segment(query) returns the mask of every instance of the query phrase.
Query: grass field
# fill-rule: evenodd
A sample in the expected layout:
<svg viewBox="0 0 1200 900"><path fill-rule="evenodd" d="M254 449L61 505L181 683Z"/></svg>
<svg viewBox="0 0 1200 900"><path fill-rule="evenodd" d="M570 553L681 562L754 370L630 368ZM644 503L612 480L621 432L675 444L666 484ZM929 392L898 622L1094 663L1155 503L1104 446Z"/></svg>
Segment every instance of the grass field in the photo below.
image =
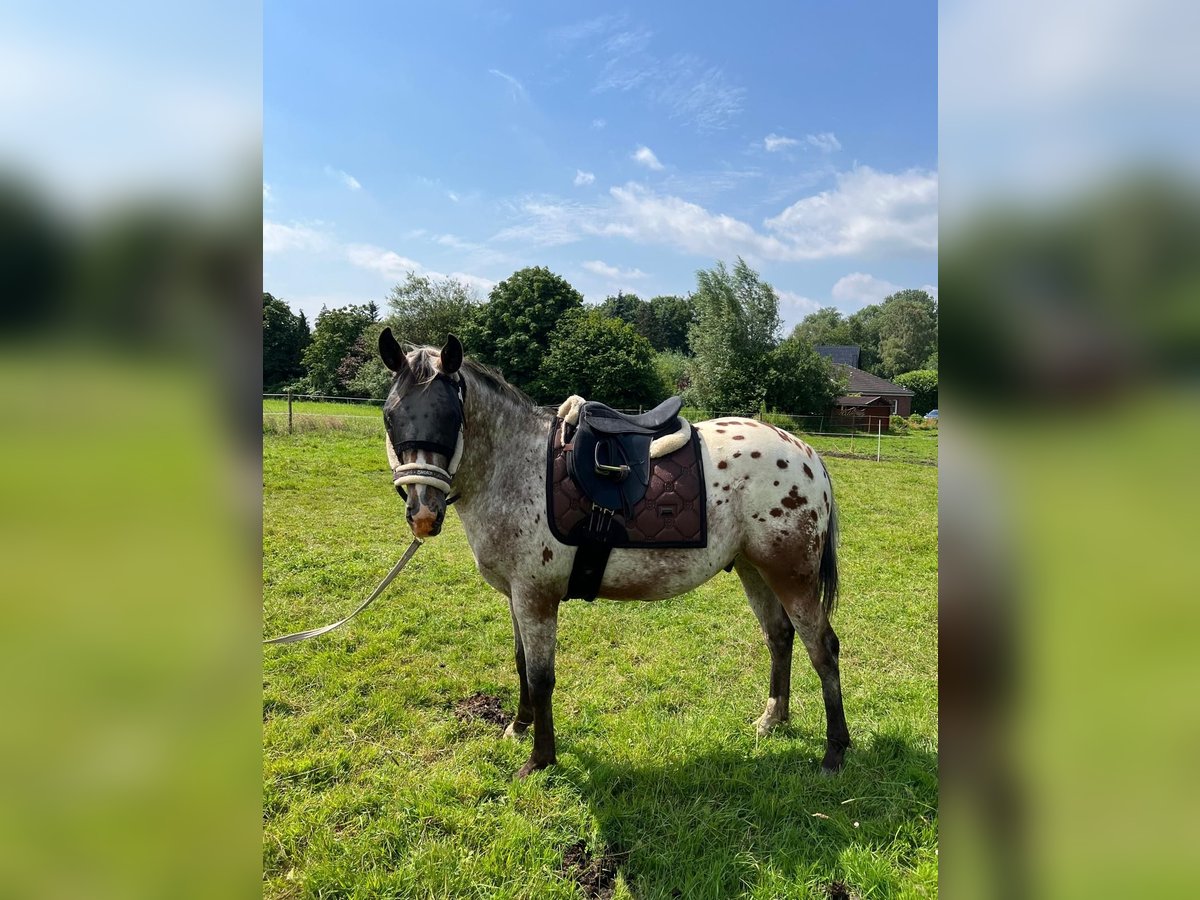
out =
<svg viewBox="0 0 1200 900"><path fill-rule="evenodd" d="M571 601L562 607L555 706L560 766L515 783L510 778L528 755L529 744L499 741L501 726L455 714L458 702L480 693L499 698L507 714L515 709L516 685L507 602L477 576L457 517L451 512L443 535L427 543L378 604L340 631L305 644L266 648L264 667L264 895L272 897L635 897L639 898L930 897L937 893L937 472L933 467L829 458L842 516L842 599L837 615L847 716L855 744L839 777L819 775L825 722L818 681L797 645L791 722L765 739L756 738L751 721L761 713L767 690L768 654L735 575L725 574L681 598L655 604ZM275 634L334 621L358 603L411 540L385 464L377 426L264 434L264 630Z"/></svg>
<svg viewBox="0 0 1200 900"><path fill-rule="evenodd" d="M884 460L936 465L938 457L938 431L932 430L912 430L905 434L883 434L877 439L876 435L863 433L849 434L813 434L797 430L816 450L833 455L875 459L877 454ZM327 431L335 429L382 433L380 404L295 401L293 405L293 431ZM264 430L269 434L287 433L287 400L266 397L263 402ZM685 410L685 414L696 420L693 411Z"/></svg>

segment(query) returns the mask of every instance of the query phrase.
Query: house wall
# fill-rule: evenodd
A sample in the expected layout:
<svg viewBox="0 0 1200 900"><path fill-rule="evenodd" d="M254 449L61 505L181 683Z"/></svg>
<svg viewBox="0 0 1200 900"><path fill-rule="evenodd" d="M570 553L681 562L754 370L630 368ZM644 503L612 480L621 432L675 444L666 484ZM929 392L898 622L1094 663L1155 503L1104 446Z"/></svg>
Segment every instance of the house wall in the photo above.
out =
<svg viewBox="0 0 1200 900"><path fill-rule="evenodd" d="M830 412L830 425L836 427L854 427L860 430L875 432L881 429L886 431L889 427L892 410L891 400L881 399L880 401L869 406L855 408L833 407Z"/></svg>

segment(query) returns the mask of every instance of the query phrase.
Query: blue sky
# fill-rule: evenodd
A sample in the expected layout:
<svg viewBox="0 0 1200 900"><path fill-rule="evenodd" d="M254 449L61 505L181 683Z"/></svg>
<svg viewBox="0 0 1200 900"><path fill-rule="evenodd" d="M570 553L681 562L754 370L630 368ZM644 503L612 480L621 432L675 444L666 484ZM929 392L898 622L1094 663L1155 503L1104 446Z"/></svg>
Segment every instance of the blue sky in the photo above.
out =
<svg viewBox="0 0 1200 900"><path fill-rule="evenodd" d="M322 4L267 1L264 10L264 288L312 315L322 306L382 299L407 271L461 277L482 293L523 265L545 265L565 277L593 303L620 289L647 297L692 290L695 270L741 255L778 289L787 327L824 304L851 312L901 287L937 288L937 11L934 3L799 2L763 4L656 3L645 8L559 3Z"/></svg>

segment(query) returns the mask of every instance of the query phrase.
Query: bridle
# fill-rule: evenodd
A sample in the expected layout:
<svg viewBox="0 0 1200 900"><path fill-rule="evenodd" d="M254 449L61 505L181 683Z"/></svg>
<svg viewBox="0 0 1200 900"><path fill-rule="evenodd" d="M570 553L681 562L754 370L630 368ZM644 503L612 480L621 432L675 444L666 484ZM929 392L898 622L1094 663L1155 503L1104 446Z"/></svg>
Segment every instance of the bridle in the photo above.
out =
<svg viewBox="0 0 1200 900"><path fill-rule="evenodd" d="M404 434L398 447L394 446L390 432L385 438L388 457L392 472L394 486L401 497L407 502L408 497L405 487L413 485L424 485L437 488L447 495L446 504L450 505L458 499L458 495L451 496L453 488L453 480L461 461L464 445L464 430L466 422L466 382L460 373L450 376L438 372L433 380L443 380L451 386L458 401L458 427L453 448L446 441ZM427 449L450 458L446 469L428 462L401 463L398 454L410 449Z"/></svg>

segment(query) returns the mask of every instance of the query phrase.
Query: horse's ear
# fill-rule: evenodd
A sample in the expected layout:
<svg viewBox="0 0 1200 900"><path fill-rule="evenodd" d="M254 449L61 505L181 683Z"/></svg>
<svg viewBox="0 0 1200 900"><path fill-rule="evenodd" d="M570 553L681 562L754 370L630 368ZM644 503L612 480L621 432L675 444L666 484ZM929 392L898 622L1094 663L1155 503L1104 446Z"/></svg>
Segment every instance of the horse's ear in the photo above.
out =
<svg viewBox="0 0 1200 900"><path fill-rule="evenodd" d="M464 351L461 342L455 335L449 333L447 342L440 351L440 367L443 374L450 375L458 371L464 360Z"/></svg>
<svg viewBox="0 0 1200 900"><path fill-rule="evenodd" d="M402 349L392 333L389 326L384 328L379 337L379 351L381 358L389 370L397 374L408 367L408 361Z"/></svg>

